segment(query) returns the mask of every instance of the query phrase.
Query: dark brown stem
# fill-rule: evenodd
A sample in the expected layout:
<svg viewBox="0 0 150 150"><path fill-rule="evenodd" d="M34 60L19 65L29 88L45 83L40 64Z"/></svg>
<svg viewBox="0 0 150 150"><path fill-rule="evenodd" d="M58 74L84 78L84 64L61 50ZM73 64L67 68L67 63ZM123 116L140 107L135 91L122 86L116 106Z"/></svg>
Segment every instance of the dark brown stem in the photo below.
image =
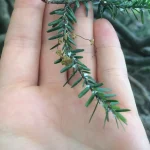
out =
<svg viewBox="0 0 150 150"><path fill-rule="evenodd" d="M141 57L129 56L125 56L125 57L127 64L136 65L140 66L145 65L150 65L150 57Z"/></svg>
<svg viewBox="0 0 150 150"><path fill-rule="evenodd" d="M118 20L116 19L117 20L112 19L110 15L106 14L104 14L104 18L108 19L112 24L118 32L119 33L120 33L123 38L132 46L132 51L133 51L143 56L147 56L147 53L146 55L143 51L142 53L142 48L146 46L150 46L150 36L146 37L147 38L142 39L136 36L124 25Z"/></svg>
<svg viewBox="0 0 150 150"><path fill-rule="evenodd" d="M130 75L128 75L130 81L138 87L141 91L143 95L148 102L150 102L150 100L149 93L143 85L137 80Z"/></svg>

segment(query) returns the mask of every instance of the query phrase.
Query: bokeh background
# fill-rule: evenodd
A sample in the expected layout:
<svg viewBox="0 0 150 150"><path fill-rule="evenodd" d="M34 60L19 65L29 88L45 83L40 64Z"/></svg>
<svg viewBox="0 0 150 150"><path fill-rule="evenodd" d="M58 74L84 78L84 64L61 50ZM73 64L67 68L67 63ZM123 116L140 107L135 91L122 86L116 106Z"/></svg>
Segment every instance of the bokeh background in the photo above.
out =
<svg viewBox="0 0 150 150"><path fill-rule="evenodd" d="M136 20L133 14L127 15L128 14L124 15L122 13L118 14L115 20L111 18L109 14L105 13L103 17L109 20L117 31L122 47L125 57L128 69L129 78L131 83L139 113L149 139L150 141L150 15L149 13L145 11L144 15L144 19L145 21L143 25L140 20L140 15L137 14L138 18L138 20ZM0 55L1 53L3 48L5 37L10 20L11 15L13 10L14 0L0 0ZM100 17L95 15L95 19Z"/></svg>

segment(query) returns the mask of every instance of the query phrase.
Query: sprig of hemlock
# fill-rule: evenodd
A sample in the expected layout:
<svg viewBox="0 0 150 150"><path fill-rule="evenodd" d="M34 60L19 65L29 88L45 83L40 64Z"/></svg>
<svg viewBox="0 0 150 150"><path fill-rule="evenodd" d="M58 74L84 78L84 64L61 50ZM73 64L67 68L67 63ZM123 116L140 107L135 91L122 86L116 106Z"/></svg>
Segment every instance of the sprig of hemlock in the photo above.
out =
<svg viewBox="0 0 150 150"><path fill-rule="evenodd" d="M109 94L107 93L111 90L110 89L102 87L103 83L97 83L90 75L90 69L84 64L79 60L83 58L83 57L77 54L79 54L85 50L83 49L73 49L73 46L77 46L76 45L72 36L74 29L73 24L77 22L77 21L76 17L74 13L76 9L80 7L81 0L77 0L73 1L69 0L71 1L65 1L66 5L62 8L55 10L50 13L51 15L56 14L60 16L58 19L53 21L48 24L51 28L46 32L50 32L57 31L56 35L49 38L49 40L59 39L58 40L58 42L50 49L58 48L59 45L63 44L63 46L61 50L56 49L58 50L56 52L59 57L59 59L54 62L55 64L60 63L66 66L60 70L61 73L65 72L71 69L73 69L71 76L68 79L64 86L74 77L77 72L79 72L81 76L73 83L72 88L79 84L82 80L84 89L79 93L78 97L80 98L84 96L87 92L91 91L91 95L87 101L85 105L87 108L94 100L98 100L89 121L90 122L93 116L98 105L99 103L105 110L106 114L104 122L104 126L107 120L108 122L109 120L109 113L111 112L114 116L116 120L117 125L118 127L118 121L127 124L127 122L126 118L122 115L121 116L121 112L126 112L131 110L127 109L123 109L118 106L119 103L118 100L112 98L116 95L114 94ZM98 7L98 13L99 11L103 14L104 10L108 9L110 10L112 14L121 8L125 10L129 8L135 9L137 7L150 9L150 2L147 0L132 0L133 3L130 2L126 0L127 1L121 0L110 0L102 1L104 0L99 0L98 2L97 0ZM88 1L91 1L89 0L85 0L83 3L86 9L86 14L88 17ZM73 9L72 10L71 4L75 3L73 4L75 4ZM96 0L92 0L92 1L95 5L96 1ZM54 3L56 2L53 0L53 4ZM61 0L56 0L59 1Z"/></svg>
<svg viewBox="0 0 150 150"><path fill-rule="evenodd" d="M126 14L130 15L129 11L132 12L136 19L138 20L138 18L136 14L136 12L140 13L142 23L144 23L144 16L143 14L146 9L150 14L150 0L101 0L95 3L93 0L93 5L96 6L97 6L97 11L96 15L99 16L103 17L103 13L106 11L108 11L114 19L117 15L117 14L121 12L122 13L128 13Z"/></svg>
<svg viewBox="0 0 150 150"><path fill-rule="evenodd" d="M77 3L81 2L86 6L87 2L91 1L95 7L97 4L97 15L102 17L104 12L108 10L110 14L111 14L114 19L119 12L124 13L125 11L128 15L131 13L127 12L130 10L134 15L137 20L139 18L136 16L136 12L140 13L142 23L144 23L144 16L143 14L144 10L148 10L149 14L150 12L150 0L41 0L45 2L45 3L62 4L70 4ZM86 9L86 15L88 12L87 6Z"/></svg>

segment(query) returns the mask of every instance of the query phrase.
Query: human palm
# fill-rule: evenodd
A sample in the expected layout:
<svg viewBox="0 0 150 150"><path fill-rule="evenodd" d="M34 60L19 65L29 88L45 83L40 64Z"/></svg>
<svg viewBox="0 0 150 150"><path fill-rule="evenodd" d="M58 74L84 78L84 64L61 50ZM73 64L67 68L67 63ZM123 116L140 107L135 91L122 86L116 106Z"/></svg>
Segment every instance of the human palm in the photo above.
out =
<svg viewBox="0 0 150 150"><path fill-rule="evenodd" d="M115 32L110 23L105 20L99 20L93 23L91 11L88 19L85 16L83 7L79 9L77 13L78 23L75 27L77 33L86 37L92 38L94 33L95 45L95 49L86 41L82 39L76 39L78 48L85 48L84 58L83 61L91 70L92 76L100 82L104 82L105 86L110 88L117 94L117 98L123 108L131 108L131 112L124 114L128 121L128 126L125 126L125 131L121 128L118 130L113 116L110 116L110 122L103 128L105 113L101 106L98 107L91 123L88 123L91 114L95 106L95 101L87 108L84 106L89 96L89 93L81 99L77 97L82 88L80 84L72 89L69 84L65 87L61 86L65 83L70 72L62 74L58 73L62 67L60 64L54 66L53 62L58 58L54 51L47 51L55 43L47 41L48 36L45 32L47 29L47 23L54 19L47 13L58 6L51 5L45 7L43 3L35 0L16 0L15 9L12 16L12 20L8 31L2 56L0 66L0 150L17 150L21 149L44 150L81 150L130 150L141 149L146 150L150 147L142 124L138 116L134 99L130 85L127 77L126 68L123 55ZM42 27L43 13L44 15L44 23ZM42 36L39 35L43 27ZM34 16L32 15L34 11Z"/></svg>

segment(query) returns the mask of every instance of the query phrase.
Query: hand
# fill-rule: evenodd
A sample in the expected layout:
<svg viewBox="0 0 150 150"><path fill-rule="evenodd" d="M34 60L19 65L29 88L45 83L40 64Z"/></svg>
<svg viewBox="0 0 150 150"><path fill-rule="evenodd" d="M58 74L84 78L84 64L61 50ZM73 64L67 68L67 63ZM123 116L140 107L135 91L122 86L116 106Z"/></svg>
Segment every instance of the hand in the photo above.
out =
<svg viewBox="0 0 150 150"><path fill-rule="evenodd" d="M123 55L116 33L110 23L104 19L101 19L93 22L92 8L89 14L89 18L85 17L84 7L82 7L76 12L78 22L75 26L75 32L84 37L92 39L94 34L95 44L95 51L89 42L79 38L75 39L79 48L85 48L84 57L83 61L91 70L92 76L99 81L104 83L104 86L112 89L113 93L117 94L116 100L118 99L122 107L131 109L131 112L124 114L128 121L128 126L125 126L125 131L121 128L118 130L113 116L110 116L110 123L107 123L104 130L103 125L105 114L103 108L99 106L90 124L88 122L91 114L95 106L95 101L87 108L84 106L89 96L88 94L80 100L77 96L82 88L80 84L73 89L69 85L62 87L67 79L67 73L60 74L61 64L55 65L53 63L58 57L54 51L48 51L56 42L46 40L53 34L47 34L47 24L56 18L49 15L49 12L59 6L53 5L46 5L39 0L16 0L15 6L6 38L4 47L0 63L0 149L4 150L76 150L148 150L150 147L145 132L144 128L139 118L133 95L127 74L126 67Z"/></svg>

